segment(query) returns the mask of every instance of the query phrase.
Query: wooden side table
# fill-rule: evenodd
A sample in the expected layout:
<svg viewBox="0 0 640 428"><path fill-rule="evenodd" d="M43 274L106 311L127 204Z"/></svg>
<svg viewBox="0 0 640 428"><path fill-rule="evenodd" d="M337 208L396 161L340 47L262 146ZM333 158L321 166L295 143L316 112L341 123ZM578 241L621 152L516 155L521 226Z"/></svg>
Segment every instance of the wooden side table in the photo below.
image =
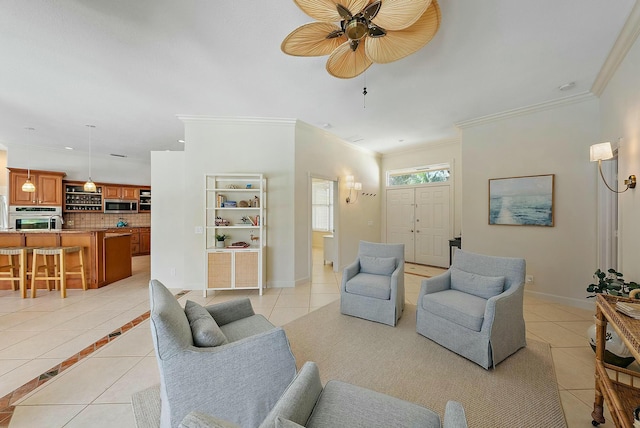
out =
<svg viewBox="0 0 640 428"><path fill-rule="evenodd" d="M634 428L633 415L635 408L640 405L640 373L612 365L604 362L606 330L607 323L610 323L635 358L640 362L640 320L629 317L616 310L616 302L640 303L638 300L625 298L602 294L598 294L596 298L596 313L595 317L596 329L595 384L595 392L594 409L591 415L594 427L605 422L603 414L603 403L606 404L616 427Z"/></svg>

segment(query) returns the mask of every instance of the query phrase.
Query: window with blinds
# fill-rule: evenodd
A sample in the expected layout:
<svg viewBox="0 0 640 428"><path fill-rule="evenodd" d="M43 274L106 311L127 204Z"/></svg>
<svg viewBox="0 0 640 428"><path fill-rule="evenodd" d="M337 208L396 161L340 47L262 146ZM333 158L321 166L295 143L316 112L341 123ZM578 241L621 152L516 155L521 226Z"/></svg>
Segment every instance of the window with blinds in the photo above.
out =
<svg viewBox="0 0 640 428"><path fill-rule="evenodd" d="M333 231L333 183L330 181L318 179L312 179L312 227L314 231L318 231L329 232Z"/></svg>

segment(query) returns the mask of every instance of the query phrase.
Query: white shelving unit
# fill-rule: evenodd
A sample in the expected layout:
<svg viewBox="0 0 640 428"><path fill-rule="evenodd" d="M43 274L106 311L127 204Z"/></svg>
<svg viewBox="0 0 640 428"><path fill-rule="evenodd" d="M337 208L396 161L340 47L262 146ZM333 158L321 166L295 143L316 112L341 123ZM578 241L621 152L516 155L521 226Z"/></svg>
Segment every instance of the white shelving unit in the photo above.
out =
<svg viewBox="0 0 640 428"><path fill-rule="evenodd" d="M262 174L235 174L225 173L205 175L205 201L206 277L204 296L206 297L209 290L258 289L261 296L265 282L266 210L266 180ZM227 235L222 245L218 244L216 236ZM240 242L247 243L247 247L232 245Z"/></svg>

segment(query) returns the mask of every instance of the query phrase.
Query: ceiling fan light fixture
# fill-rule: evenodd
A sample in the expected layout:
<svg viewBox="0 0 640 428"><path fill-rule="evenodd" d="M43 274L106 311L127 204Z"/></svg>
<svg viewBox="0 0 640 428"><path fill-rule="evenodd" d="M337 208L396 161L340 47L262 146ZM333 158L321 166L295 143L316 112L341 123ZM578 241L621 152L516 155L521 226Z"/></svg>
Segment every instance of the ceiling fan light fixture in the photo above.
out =
<svg viewBox="0 0 640 428"><path fill-rule="evenodd" d="M362 18L354 18L345 25L345 33L350 40L359 40L366 36L369 29L366 21Z"/></svg>
<svg viewBox="0 0 640 428"><path fill-rule="evenodd" d="M431 41L439 28L440 20L440 10L436 0L293 0L309 16L319 21L303 25L292 31L282 42L281 48L284 53L295 56L316 56L329 55L326 66L327 71L333 76L346 79L355 77L364 72L373 62L384 63L395 61L415 52Z"/></svg>

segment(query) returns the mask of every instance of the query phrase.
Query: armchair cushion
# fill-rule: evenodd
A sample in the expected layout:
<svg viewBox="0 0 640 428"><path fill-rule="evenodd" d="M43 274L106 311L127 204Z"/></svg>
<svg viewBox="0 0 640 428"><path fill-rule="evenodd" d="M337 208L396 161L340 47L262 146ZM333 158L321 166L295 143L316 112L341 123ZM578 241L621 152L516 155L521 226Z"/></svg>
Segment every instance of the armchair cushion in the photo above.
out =
<svg viewBox="0 0 640 428"><path fill-rule="evenodd" d="M200 347L212 347L222 345L228 343L227 338L206 308L188 299L184 308L192 333L194 345Z"/></svg>
<svg viewBox="0 0 640 428"><path fill-rule="evenodd" d="M441 292L424 295L421 302L423 309L438 317L445 319L465 328L478 332L481 330L484 319L485 309L487 300L474 295L455 290L446 290Z"/></svg>
<svg viewBox="0 0 640 428"><path fill-rule="evenodd" d="M346 289L347 293L355 294L389 301L391 292L390 281L390 276L384 275L379 275L367 273L361 273L346 282Z"/></svg>
<svg viewBox="0 0 640 428"><path fill-rule="evenodd" d="M460 291L486 299L496 296L502 293L504 290L505 276L500 276L494 277L481 275L464 271L454 267L451 267L451 288Z"/></svg>
<svg viewBox="0 0 640 428"><path fill-rule="evenodd" d="M240 426L234 423L228 421L222 420L211 415L199 412L193 411L186 415L184 419L181 422L178 428L241 428Z"/></svg>
<svg viewBox="0 0 640 428"><path fill-rule="evenodd" d="M304 428L304 426L297 423L281 417L276 418L275 427L278 428Z"/></svg>
<svg viewBox="0 0 640 428"><path fill-rule="evenodd" d="M377 275L391 275L396 268L396 257L377 257L371 256L361 255L359 256L360 262L360 272Z"/></svg>

